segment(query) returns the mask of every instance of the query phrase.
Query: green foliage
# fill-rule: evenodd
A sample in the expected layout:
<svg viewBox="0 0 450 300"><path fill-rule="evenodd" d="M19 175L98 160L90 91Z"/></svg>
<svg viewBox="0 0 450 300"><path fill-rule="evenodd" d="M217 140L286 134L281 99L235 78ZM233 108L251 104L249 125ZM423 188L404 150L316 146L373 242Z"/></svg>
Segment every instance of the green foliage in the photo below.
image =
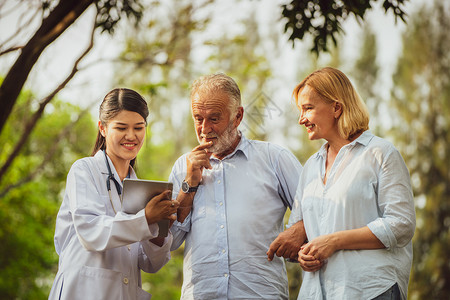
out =
<svg viewBox="0 0 450 300"><path fill-rule="evenodd" d="M272 74L270 63L267 59L268 55L263 46L263 38L259 32L255 13L251 13L246 19L241 21L243 32L230 37L227 33L225 33L208 42L210 54L205 61L206 68L204 72L209 73L224 72L235 80L241 90L242 103L245 115L240 127L241 131L249 138L263 140L267 140L267 127L265 123L268 115L267 109L273 108L275 114L277 113L276 108L267 95L267 83ZM275 45L276 41L270 41Z"/></svg>
<svg viewBox="0 0 450 300"><path fill-rule="evenodd" d="M199 18L193 18L194 14L204 6L196 7L191 1L179 1L175 4L164 5L157 3L151 3L152 14L147 14L142 22L148 25L144 30L137 28L129 28L125 40L125 47L119 58L116 74L117 84L133 88L140 92L149 99L150 115L148 119L147 142L139 155L142 159L138 158L140 170L147 173L140 173L140 176L155 179L167 179L173 164L180 154L187 151L195 145L196 141L189 112L189 86L192 79L192 36L203 29L209 21L209 17ZM206 6L211 2L206 0L203 5Z"/></svg>
<svg viewBox="0 0 450 300"><path fill-rule="evenodd" d="M311 50L317 54L328 51L329 39L336 46L338 41L337 37L343 33L342 24L350 15L354 15L358 21L363 20L367 11L371 9L373 3L378 0L364 1L360 1L346 0L342 1L336 0L310 0L306 1L292 0L290 3L282 5L283 10L281 15L286 19L285 32L291 33L289 38L293 43L296 39L302 40L307 33L314 37L314 44ZM384 0L383 7L387 13L390 9L395 17L405 21L406 14L403 9L404 4L409 0L399 0L395 1L389 0Z"/></svg>
<svg viewBox="0 0 450 300"><path fill-rule="evenodd" d="M411 18L412 22L403 37L404 50L400 57L394 77L394 88L392 92L392 103L395 115L395 127L392 132L403 154L411 173L417 208L417 227L413 242L414 248L414 257L410 291L411 299L450 299L450 207L448 199L450 199L450 178L448 142L450 138L450 51L450 6L437 1L430 7L422 7Z"/></svg>
<svg viewBox="0 0 450 300"><path fill-rule="evenodd" d="M380 68L377 62L377 57L378 47L375 34L369 24L367 24L363 27L362 38L362 43L360 51L360 56L356 59L355 64L351 73L353 76L355 86L359 94L369 110L370 118L370 129L374 134L382 136L381 131L381 125L384 123L380 115L380 108L383 101L380 92L380 85L377 85Z"/></svg>
<svg viewBox="0 0 450 300"><path fill-rule="evenodd" d="M47 299L56 269L58 259L53 244L54 225L67 173L73 161L88 154L95 137L95 127L89 115L84 115L74 124L80 109L56 99L45 113L23 149L9 170L0 186L1 199L0 204L0 238L2 242L0 246L0 295L5 299ZM31 92L26 91L21 94L12 114L0 137L1 148L0 162L4 162L19 139L25 121L37 105ZM71 127L67 135L61 137L60 133L67 126Z"/></svg>
<svg viewBox="0 0 450 300"><path fill-rule="evenodd" d="M143 6L140 0L96 0L95 3L98 12L95 26L101 28L102 32L114 33L115 28L123 15L130 19L134 19L136 27L143 16Z"/></svg>

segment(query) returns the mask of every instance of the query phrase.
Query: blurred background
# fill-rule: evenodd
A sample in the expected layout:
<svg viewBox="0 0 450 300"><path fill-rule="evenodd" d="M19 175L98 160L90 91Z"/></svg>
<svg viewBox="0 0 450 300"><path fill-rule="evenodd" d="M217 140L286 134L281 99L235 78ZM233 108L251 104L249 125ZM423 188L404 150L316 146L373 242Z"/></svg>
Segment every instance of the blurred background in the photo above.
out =
<svg viewBox="0 0 450 300"><path fill-rule="evenodd" d="M242 91L245 116L240 128L247 137L275 142L291 150L303 165L324 141L309 142L304 129L297 124L299 114L291 96L292 90L304 77L317 68L333 65L348 75L366 103L371 115L370 130L393 143L401 152L409 169L414 190L417 219L417 229L413 240L414 256L409 288L409 299L450 299L450 152L448 148L450 135L450 1L438 0L371 1L351 7L354 1L188 0L153 1L149 0L95 0L64 1L66 6L52 0L0 0L0 196L0 299L47 299L58 265L58 257L54 249L53 238L56 215L63 196L67 172L75 160L91 154L97 131L96 125L99 105L105 94L114 87L127 87L140 91L150 105L146 142L138 157L138 176L144 179L167 180L174 160L197 144L189 109L189 85L200 75L223 71L236 80ZM143 288L153 294L153 299L179 299L182 280L182 248L172 253L172 260L157 274L143 274ZM297 264L288 264L290 298L296 299L301 281L301 271ZM75 19L61 18L76 10Z"/></svg>

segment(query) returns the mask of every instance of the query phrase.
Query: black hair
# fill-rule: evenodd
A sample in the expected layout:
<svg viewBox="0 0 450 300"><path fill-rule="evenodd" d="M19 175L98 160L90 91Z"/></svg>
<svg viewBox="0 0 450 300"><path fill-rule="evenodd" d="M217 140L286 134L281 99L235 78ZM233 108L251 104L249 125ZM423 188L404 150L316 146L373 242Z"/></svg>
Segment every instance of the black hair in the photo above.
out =
<svg viewBox="0 0 450 300"><path fill-rule="evenodd" d="M145 100L140 94L133 90L125 88L117 88L110 91L104 98L99 109L99 120L105 127L109 121L122 111L129 111L138 113L142 116L146 124L149 113L147 102ZM106 150L106 141L99 129L92 155L93 156L100 150ZM136 158L131 160L130 164L133 168L135 166Z"/></svg>

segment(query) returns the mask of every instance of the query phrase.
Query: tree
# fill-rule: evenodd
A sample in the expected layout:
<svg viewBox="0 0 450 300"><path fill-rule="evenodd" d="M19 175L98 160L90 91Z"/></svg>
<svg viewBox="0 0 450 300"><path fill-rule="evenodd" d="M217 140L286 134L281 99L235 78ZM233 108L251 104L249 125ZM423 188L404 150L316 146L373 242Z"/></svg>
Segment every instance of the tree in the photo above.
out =
<svg viewBox="0 0 450 300"><path fill-rule="evenodd" d="M313 46L311 50L317 54L328 51L329 48L330 38L334 45L337 45L337 36L343 32L342 24L350 15L354 15L357 20L361 21L364 19L366 12L372 8L373 3L378 2L378 0L363 1L343 0L291 0L290 3L282 5L283 9L282 16L286 19L285 32L290 34L289 39L293 42L296 40L302 40L306 34L310 34L314 39ZM406 14L403 7L408 0L383 0L383 7L386 13L391 10L395 17L405 21Z"/></svg>
<svg viewBox="0 0 450 300"><path fill-rule="evenodd" d="M92 4L96 4L97 12L89 46L75 63L71 73L59 84L56 89L41 101L37 110L31 113L29 118L25 118L25 125L21 139L17 143L8 157L0 168L0 183L13 161L20 152L37 123L43 114L45 108L59 91L64 88L79 70L79 63L88 53L92 49L94 40L94 30L97 28L112 33L122 14L135 17L136 23L140 18L142 14L139 0L127 0L117 1L113 0L95 1L91 0L69 1L61 1L54 6L52 1L42 0L37 10L41 10L44 17L39 28L24 46L11 46L0 54L21 50L15 62L9 70L0 86L0 104L3 108L0 111L0 135L23 87L33 67L44 50L49 45L54 41L70 26L74 23L77 18ZM25 30L25 28L19 28L19 30Z"/></svg>
<svg viewBox="0 0 450 300"><path fill-rule="evenodd" d="M209 41L207 44L211 53L205 62L206 67L204 72L209 73L224 72L235 80L241 90L242 104L244 108L244 118L240 126L241 131L249 138L266 140L268 133L266 123L271 116L275 116L281 113L280 109L277 106L270 98L268 94L268 82L271 76L271 67L268 57L271 55L263 48L263 41L270 42L276 49L276 41L265 40L259 32L255 13L251 13L246 20L239 21L243 29L241 33L236 34L232 36L228 33L224 33L213 40Z"/></svg>
<svg viewBox="0 0 450 300"><path fill-rule="evenodd" d="M362 33L362 44L359 52L360 56L356 59L355 64L351 73L352 78L355 82L356 88L362 99L364 101L368 108L370 116L370 127L374 134L379 134L380 128L383 123L380 115L380 111L382 100L379 85L377 85L380 68L376 61L378 51L378 47L375 35L369 23L364 25Z"/></svg>
<svg viewBox="0 0 450 300"><path fill-rule="evenodd" d="M450 140L450 51L450 5L436 0L432 7L422 7L411 18L412 22L403 36L403 52L400 57L397 68L393 78L394 82L391 104L396 113L391 118L396 124L392 132L410 170L417 209L417 227L413 242L414 256L411 281L409 286L411 299L450 299L450 205L448 199L450 199L450 152L447 145Z"/></svg>
<svg viewBox="0 0 450 300"><path fill-rule="evenodd" d="M139 91L149 99L150 114L148 120L148 126L147 143L139 155L146 158L139 163L143 170L152 170L144 174L150 178L167 179L174 161L178 158L180 152L187 151L196 143L196 139L192 132L192 123L189 111L189 88L193 75L193 35L200 33L210 21L209 17L195 18L194 16L209 6L213 1L207 0L195 5L190 1L167 2L157 5L150 3L154 13L146 15L143 22L148 25L144 28L128 28L125 32L125 47L117 60L115 75L118 85L131 87Z"/></svg>
<svg viewBox="0 0 450 300"><path fill-rule="evenodd" d="M61 191L64 187L66 175L73 161L85 155L91 148L92 142L95 138L95 124L88 113L84 113L76 107L56 99L48 107L21 153L13 163L8 175L0 185L0 241L0 296L5 299L46 299L57 268L57 257L53 244L53 237L55 225L55 219L60 203ZM0 159L4 159L8 151L12 149L20 137L16 129L33 110L33 94L29 91L23 91L13 111L14 117L6 125L0 137L1 148ZM15 189L7 189L13 185Z"/></svg>
<svg viewBox="0 0 450 300"><path fill-rule="evenodd" d="M104 31L113 32L115 26L120 19L122 14L129 16L134 16L137 20L142 16L141 7L138 0L124 0L120 1L110 0L80 0L60 1L56 6L52 6L52 1L46 0L42 0L40 8L46 17L42 21L40 27L24 46L16 46L11 48L16 50L20 49L20 53L17 59L8 72L0 88L0 102L3 108L0 114L0 134L23 86L31 70L46 47L58 38L68 27L72 25L91 4L95 4L97 8L97 15L95 23L95 27L99 27Z"/></svg>
<svg viewBox="0 0 450 300"><path fill-rule="evenodd" d="M5 76L4 82L0 87L0 104L3 108L0 112L0 134L27 79L30 72L45 48L58 38L66 29L72 25L89 6L95 5L97 9L97 14L92 28L112 33L123 15L134 18L137 24L143 13L142 0L79 0L58 1L40 0L38 8L34 10L44 16L41 25L34 35L23 45L14 45L2 50L0 55L21 50L17 59ZM302 39L308 31L314 36L314 46L312 50L317 53L328 50L327 44L330 37L336 45L336 35L342 32L341 24L350 14L354 14L358 20L363 20L366 11L372 7L372 3L378 0L354 3L354 1L338 1L316 0L302 1L292 0L290 4L284 5L282 14L286 21L285 32L290 31L290 40ZM405 14L402 8L406 0L393 1L385 0L382 4L386 11L392 10L395 16L404 20ZM77 63L72 72L51 95L42 102L41 109L45 107L52 99L73 77L78 70ZM29 122L30 127L26 129L31 132L39 119L40 111L32 115L36 121ZM0 179L7 170L9 162L6 163L0 173ZM16 35L24 28L20 28L13 34ZM159 1L154 1L151 5L157 5ZM80 60L87 54L81 55ZM33 16L39 16L36 12Z"/></svg>
<svg viewBox="0 0 450 300"><path fill-rule="evenodd" d="M67 28L73 24L90 5L95 4L97 8L97 16L94 26L111 33L123 15L134 17L138 21L142 16L142 6L140 0L97 0L59 1L55 6L51 0L41 0L40 8L45 16L40 27L28 42L23 46L14 46L2 51L1 54L16 51L20 49L21 53L5 78L4 83L0 88L0 103L4 109L0 114L0 134L21 90L32 68L45 48L58 38ZM354 2L349 0L345 1L311 0L305 1L293 0L288 4L283 5L282 16L286 19L285 32L290 32L289 40L302 40L306 32L314 36L314 44L312 51L318 53L328 50L328 40L330 39L336 44L336 36L342 32L341 24L351 13L359 20L363 20L367 10L372 9L372 4L378 0ZM405 21L404 3L409 0L384 0L383 5L386 12L391 10L395 16Z"/></svg>

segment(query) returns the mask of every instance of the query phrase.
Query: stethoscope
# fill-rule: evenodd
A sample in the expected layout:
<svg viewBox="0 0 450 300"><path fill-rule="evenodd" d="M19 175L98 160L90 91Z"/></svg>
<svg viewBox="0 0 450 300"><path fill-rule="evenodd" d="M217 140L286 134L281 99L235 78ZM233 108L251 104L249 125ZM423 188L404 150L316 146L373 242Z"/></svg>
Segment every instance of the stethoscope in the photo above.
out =
<svg viewBox="0 0 450 300"><path fill-rule="evenodd" d="M106 150L103 150L103 151L105 158L106 164L108 171L108 176L106 182L109 198L110 202L115 213L116 214L117 214L117 210L116 212L112 199L111 194L111 186L110 182L112 179L115 185L116 189L116 190L120 198L121 206L122 204L122 196L121 198L122 189L118 181L117 181L112 173L107 157Z"/></svg>

